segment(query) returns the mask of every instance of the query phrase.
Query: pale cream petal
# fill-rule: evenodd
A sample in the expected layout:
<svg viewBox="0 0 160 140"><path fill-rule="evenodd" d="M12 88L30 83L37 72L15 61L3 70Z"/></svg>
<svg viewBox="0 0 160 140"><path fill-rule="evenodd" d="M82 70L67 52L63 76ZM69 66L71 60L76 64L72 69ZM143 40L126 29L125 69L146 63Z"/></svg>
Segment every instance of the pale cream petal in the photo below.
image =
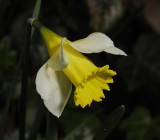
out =
<svg viewBox="0 0 160 140"><path fill-rule="evenodd" d="M63 44L66 40L66 38L63 38L62 40L60 49L58 53L57 53L53 56L51 56L51 57L48 61L49 66L53 69L57 71L59 71L67 67L69 63L66 55L65 54L63 47Z"/></svg>
<svg viewBox="0 0 160 140"><path fill-rule="evenodd" d="M46 62L40 69L37 74L36 81L36 87L37 91L41 96L41 97L43 100L45 105L50 112L54 115L58 117L60 116L67 102L71 92L72 88L72 84L68 78L65 75L62 71L52 71L54 70L50 68Z"/></svg>
<svg viewBox="0 0 160 140"><path fill-rule="evenodd" d="M104 50L105 52L110 53L116 55L122 55L127 56L127 54L123 51L120 49L113 46L110 47Z"/></svg>
<svg viewBox="0 0 160 140"><path fill-rule="evenodd" d="M73 42L67 43L69 44L75 49L79 51L79 52L86 53L98 53L104 51L112 54L116 54L125 55L124 52L119 49L115 47L114 46L113 42L108 36L104 34L99 32L96 32L89 35L89 36L83 39L78 40ZM112 48L114 49L111 49Z"/></svg>

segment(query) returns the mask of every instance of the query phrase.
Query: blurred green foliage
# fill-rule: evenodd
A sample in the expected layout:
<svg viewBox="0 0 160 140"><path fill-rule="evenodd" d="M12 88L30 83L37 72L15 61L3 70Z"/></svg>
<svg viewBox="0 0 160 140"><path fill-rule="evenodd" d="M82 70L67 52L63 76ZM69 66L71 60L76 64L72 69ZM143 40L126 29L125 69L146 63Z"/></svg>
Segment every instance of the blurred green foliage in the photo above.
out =
<svg viewBox="0 0 160 140"><path fill-rule="evenodd" d="M127 138L125 139L130 140L148 140L159 139L160 137L160 133L159 135L160 129L160 117L159 115L153 118L151 115L150 111L147 108L143 107L136 107L130 115L129 117L124 120L120 126L123 129L128 131Z"/></svg>
<svg viewBox="0 0 160 140"><path fill-rule="evenodd" d="M128 55L127 57L115 56L103 53L87 55L97 66L101 66L105 64L109 64L111 69L116 70L117 74L114 79L115 83L111 85L111 92L106 92L106 98L100 103L93 102L91 106L84 109L74 106L73 96L73 92L62 115L59 120L55 118L47 112L39 95L37 94L35 86L35 77L38 70L48 58L48 54L39 32L35 31L31 43L29 69L29 82L27 98L26 133L26 137L32 139L43 140L49 137L55 138L57 130L60 140L92 140L95 135L108 135L103 139L111 140L115 139L124 140L160 140L160 113L159 115L160 97L160 76L159 72L160 68L160 35L153 29L152 24L148 23L146 17L143 12L145 7L149 5L146 1L139 4L140 6L136 5L137 1L133 0L83 0L79 1L71 0L42 0L41 11L40 9L39 19L43 24L61 36L67 36L68 39L75 40L85 37L92 32L99 31L107 34L113 39L115 46L125 51ZM1 27L0 34L0 95L0 121L7 99L9 88L15 72L16 66L26 39L26 25L27 18L32 16L35 1L29 0L20 1L2 0L0 3L0 23ZM19 93L20 89L20 81L18 79L10 107L5 132L5 140L18 139L20 97ZM119 115L115 115L116 121L110 125L112 114L118 106L124 104L126 108L122 123L118 124L124 112L122 111ZM21 79L21 73L19 73L18 78ZM105 130L99 133L101 129ZM111 130L110 126L114 126ZM108 128L107 132L104 128Z"/></svg>
<svg viewBox="0 0 160 140"><path fill-rule="evenodd" d="M3 37L0 41L0 58L1 56L0 65L1 66L0 73L0 94L2 94L5 96L8 96L4 94L7 93L9 88L10 88L11 84L10 82L13 78L13 74L15 73L14 70L15 70L16 58L16 51L12 49L12 40L10 36L7 36Z"/></svg>

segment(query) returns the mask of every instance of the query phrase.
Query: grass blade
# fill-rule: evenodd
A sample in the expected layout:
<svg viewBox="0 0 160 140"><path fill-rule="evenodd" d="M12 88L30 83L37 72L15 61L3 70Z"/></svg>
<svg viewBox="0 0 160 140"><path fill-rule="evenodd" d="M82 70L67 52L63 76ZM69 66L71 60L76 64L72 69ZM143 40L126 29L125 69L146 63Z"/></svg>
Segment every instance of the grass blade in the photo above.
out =
<svg viewBox="0 0 160 140"><path fill-rule="evenodd" d="M25 52L23 65L22 78L22 82L21 97L21 101L20 105L21 103L20 113L21 117L20 115L20 132L19 136L20 140L25 140L25 128L26 106L27 93L28 83L28 74L29 58L29 53L30 45L30 41L33 35L34 31L34 29L29 25L28 24L27 33L27 39L26 41ZM32 17L37 18L38 18L39 13L41 4L41 0L37 0L35 6ZM32 32L31 30L32 28Z"/></svg>
<svg viewBox="0 0 160 140"><path fill-rule="evenodd" d="M35 5L33 13L32 18L38 18L39 13L41 5L41 0L37 0ZM33 27L31 33L31 39L35 30Z"/></svg>
<svg viewBox="0 0 160 140"><path fill-rule="evenodd" d="M92 139L95 140L105 140L105 139L113 129L119 122L124 114L125 110L125 108L123 105L121 106L116 109L110 114L109 115L105 120L102 125L99 129L94 138Z"/></svg>

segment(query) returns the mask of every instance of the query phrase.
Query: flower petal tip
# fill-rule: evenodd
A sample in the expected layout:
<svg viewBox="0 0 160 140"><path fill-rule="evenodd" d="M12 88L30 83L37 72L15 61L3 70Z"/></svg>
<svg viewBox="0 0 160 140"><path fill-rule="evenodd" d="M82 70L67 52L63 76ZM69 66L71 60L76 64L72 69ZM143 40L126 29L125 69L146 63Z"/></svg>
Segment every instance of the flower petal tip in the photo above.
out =
<svg viewBox="0 0 160 140"><path fill-rule="evenodd" d="M120 55L127 56L127 54L122 50L114 46L110 46L110 47L104 50L105 52L116 55Z"/></svg>
<svg viewBox="0 0 160 140"><path fill-rule="evenodd" d="M65 107L71 93L72 87L72 85L70 81L65 75L62 71L55 71L49 67L47 63L45 63L40 69L37 74L36 81L36 87L37 91L40 95L43 100L45 105L50 112L57 117L60 117L61 113L62 114L64 107Z"/></svg>

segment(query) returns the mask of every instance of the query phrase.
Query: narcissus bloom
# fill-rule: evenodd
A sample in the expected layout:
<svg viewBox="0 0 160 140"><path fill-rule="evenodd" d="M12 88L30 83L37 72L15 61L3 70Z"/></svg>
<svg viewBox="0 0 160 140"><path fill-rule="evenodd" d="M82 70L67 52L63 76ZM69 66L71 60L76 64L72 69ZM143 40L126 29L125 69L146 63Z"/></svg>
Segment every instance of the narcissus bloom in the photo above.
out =
<svg viewBox="0 0 160 140"><path fill-rule="evenodd" d="M112 75L113 76L117 75L115 71L109 69L109 65L102 67L97 67L85 56L81 53L98 53L104 51L111 54L120 55L126 55L126 53L119 49L114 46L113 41L109 37L102 33L96 32L91 34L86 38L71 42L64 37L59 36L39 23L38 20L33 20L31 24L35 27L39 28L41 34L48 50L50 57L48 61L41 67L37 74L36 81L36 87L37 91L41 96L43 100L45 105L51 113L58 117L60 116L67 102L71 92L72 88L72 83L75 87L74 96L74 101L76 106L80 105L83 108L88 105L90 106L93 101L101 102L105 96L102 90L110 90L108 83L113 83Z"/></svg>

